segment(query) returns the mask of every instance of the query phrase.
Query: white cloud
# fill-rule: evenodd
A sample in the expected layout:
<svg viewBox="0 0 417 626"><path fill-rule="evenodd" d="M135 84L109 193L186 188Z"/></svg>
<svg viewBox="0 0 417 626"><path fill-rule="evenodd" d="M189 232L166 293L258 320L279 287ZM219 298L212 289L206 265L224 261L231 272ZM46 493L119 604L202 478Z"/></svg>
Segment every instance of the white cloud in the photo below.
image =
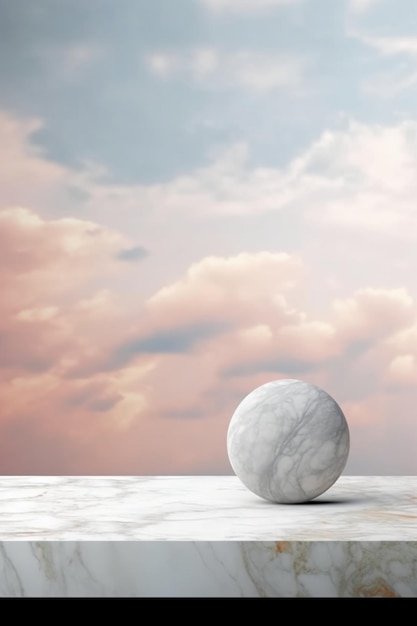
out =
<svg viewBox="0 0 417 626"><path fill-rule="evenodd" d="M202 78L215 72L218 71L221 61L219 50L207 48L206 49L202 48L195 51L194 58L190 60L190 67L197 77Z"/></svg>
<svg viewBox="0 0 417 626"><path fill-rule="evenodd" d="M103 54L103 50L97 46L89 44L84 43L73 45L63 52L63 59L65 63L66 70L69 72L74 72L89 66L101 58Z"/></svg>
<svg viewBox="0 0 417 626"><path fill-rule="evenodd" d="M301 0L199 0L206 8L216 14L230 13L235 14L249 14L258 13L269 9L275 7L298 4Z"/></svg>
<svg viewBox="0 0 417 626"><path fill-rule="evenodd" d="M266 92L276 89L287 87L294 87L299 86L307 60L297 56L288 54L270 54L247 51L239 51L232 53L227 53L211 48L198 48L182 54L171 52L156 52L147 56L147 64L151 73L160 76L184 76L198 82L209 88L229 89L239 87L254 92Z"/></svg>
<svg viewBox="0 0 417 626"><path fill-rule="evenodd" d="M400 386L406 386L415 387L417 380L417 361L415 355L411 354L402 354L393 358L388 367L385 382L391 385Z"/></svg>
<svg viewBox="0 0 417 626"><path fill-rule="evenodd" d="M1 391L7 400L7 420L26 416L29 401L34 419L55 433L61 428L64 442L72 436L95 441L102 436L103 423L114 439L114 429L137 425L120 445L120 455L109 445L101 463L89 448L88 465L76 466L76 459L48 471L99 471L111 457L116 472L134 471L125 458L129 442L142 441L143 471L168 471L201 471L201 457L207 454L207 467L223 454L217 443L235 402L233 394L262 383L274 373L257 370L257 362L276 359L303 359L314 363L314 380L335 395L353 396L345 411L358 440L372 442L375 430L386 429L386 445L378 447L378 460L382 469L397 431L414 433L412 404L406 394L399 411L397 389L414 390L417 379L417 334L414 311L415 303L404 289L364 289L334 303L329 315L311 316L297 305L296 293L304 293L311 262L290 254L267 252L203 258L173 283L166 279L170 260L163 265L164 286L147 301L150 329L160 330L172 323L180 328L197 322L235 320L237 325L220 338L212 338L194 355L172 355L137 361L113 373L91 374L91 380L64 378L76 368L109 354L109 340L119 340L119 333L141 330L143 318L137 319L138 292L143 277L136 281L133 298L85 288L90 275L108 276L116 250L131 244L114 231L82 219L47 219L29 210L13 208L1 211L3 274L11 320L3 335L16 337L15 363L25 365L28 354L50 354L52 372L17 378ZM377 258L364 229L379 230L390 240L395 233L411 238L407 253L416 249L417 123L410 121L388 127L351 123L339 130L327 131L284 168L251 166L249 147L243 142L216 156L209 165L160 185L123 187L106 184L106 170L91 169L77 180L82 189L92 194L90 206L101 216L110 209L121 225L128 213L136 217L143 209L156 216L160 238L178 228L177 216L254 215L269 211L298 212L304 229L308 232L304 218L347 226L359 227L356 247L348 260L361 283L363 267L355 254L366 248ZM37 123L21 123L3 119L1 150L7 170L0 172L0 179L10 192L25 187L27 194L68 183L69 174L30 150L28 138ZM168 448L159 448L161 422L154 418L157 411L192 411L197 404L210 419L192 420L182 429L173 416ZM97 421L88 406L65 406L63 401L91 388L97 387L95 406L110 404L113 397L122 398ZM349 347L372 341L371 357L362 366L349 355ZM200 447L194 445L191 460L183 461L183 443L189 440L190 428L201 428ZM397 472L415 467L415 440L408 451L392 463ZM249 375L222 381L222 370L247 363ZM346 278L327 250L325 240L320 252L342 283ZM335 366L327 360L346 354L346 368L340 365L339 383L330 382ZM196 58L201 72L210 72L217 59L208 54ZM355 386L369 378L369 388L363 401L355 402ZM196 239L205 228L190 219L185 238ZM385 383L395 390L390 405L380 391ZM377 279L395 259L381 258ZM179 458L166 456L172 449ZM131 457L137 459L137 445ZM318 273L316 283L325 279ZM72 418L56 420L56 415ZM224 381L225 399L221 395Z"/></svg>
<svg viewBox="0 0 417 626"><path fill-rule="evenodd" d="M405 90L415 87L417 84L417 37L380 37L358 34L353 32L352 36L374 50L383 57L388 58L399 58L406 62L392 70L369 77L363 85L363 90L369 94L386 98L394 97L399 93Z"/></svg>
<svg viewBox="0 0 417 626"><path fill-rule="evenodd" d="M161 53L156 53L148 55L147 60L148 66L152 73L161 76L169 75L176 67L176 58L172 55Z"/></svg>
<svg viewBox="0 0 417 626"><path fill-rule="evenodd" d="M245 52L237 53L225 59L225 73L224 77L225 81L233 80L233 75L238 85L253 91L268 91L272 89L287 86L293 86L299 83L300 77L305 63L299 58L289 56L283 57Z"/></svg>
<svg viewBox="0 0 417 626"><path fill-rule="evenodd" d="M391 237L414 238L417 224L417 122L409 120L391 126L365 125L352 121L340 129L325 132L312 144L284 167L251 166L249 146L242 141L215 155L209 164L160 184L123 186L108 184L106 171L99 168L85 168L81 173L75 173L47 161L29 142L30 134L39 127L38 121L20 122L0 115L0 150L5 166L0 172L1 201L3 206L53 206L59 196L68 185L86 194L85 210L95 217L123 212L127 221L143 209L157 220L175 215L194 218L227 215L259 215L269 212L286 211L308 219L310 223L362 229ZM215 72L216 56L200 50L200 56L192 57L202 73Z"/></svg>
<svg viewBox="0 0 417 626"><path fill-rule="evenodd" d="M400 93L409 89L415 88L417 85L417 71L412 73L401 71L381 74L370 78L361 85L364 92L372 96L380 97L386 99L395 97Z"/></svg>
<svg viewBox="0 0 417 626"><path fill-rule="evenodd" d="M407 121L389 127L364 125L352 121L345 128L325 132L307 149L284 168L250 167L248 146L243 143L232 146L207 166L173 179L167 183L129 188L115 188L90 184L89 188L94 204L104 206L109 203L105 196L111 197L113 204L137 209L142 206L159 216L180 215L209 217L223 215L259 215L266 212L288 211L297 213L315 224L337 225L344 228L350 227L392 236L414 237L417 224L417 122Z"/></svg>
<svg viewBox="0 0 417 626"><path fill-rule="evenodd" d="M352 13L356 15L360 15L365 13L379 2L381 0L348 0L349 3L348 6Z"/></svg>
<svg viewBox="0 0 417 626"><path fill-rule="evenodd" d="M357 38L364 43L371 47L372 47L385 56L405 55L417 59L417 37L378 37L363 35L358 35Z"/></svg>
<svg viewBox="0 0 417 626"><path fill-rule="evenodd" d="M156 224L170 224L179 219L185 226L191 219L191 228L201 232L197 219L212 220L224 216L256 216L260 218L267 213L282 213L282 218L292 224L296 232L307 232L310 226L332 240L339 235L365 238L355 240L359 255L369 256L368 234L386 242L392 253L397 242L401 241L401 249L396 251L389 265L394 268L403 257L403 244L416 240L417 212L415 201L417 194L417 122L408 121L388 127L367 125L351 122L342 128L324 133L295 159L282 168L251 165L249 146L244 143L233 145L222 153L215 155L209 164L163 183L149 185L117 186L107 184L105 178L84 180L84 189L91 197L86 209L91 215L124 215L124 222L135 228L138 213L146 212ZM153 248L160 247L160 235L149 244ZM414 263L414 252L407 263ZM164 245L171 246L168 238Z"/></svg>
<svg viewBox="0 0 417 626"><path fill-rule="evenodd" d="M47 160L42 154L41 150L30 143L32 135L42 127L41 121L37 119L19 120L0 110L0 160L2 164L0 171L0 206L15 204L34 206L44 203L50 198L58 193L58 189L68 182L68 171L63 167Z"/></svg>
<svg viewBox="0 0 417 626"><path fill-rule="evenodd" d="M60 76L70 80L75 79L91 67L104 56L104 50L100 47L89 42L81 42L70 45L56 44L47 43L40 46L34 53L41 59L43 63L47 68L52 62L55 68L59 64L60 72Z"/></svg>

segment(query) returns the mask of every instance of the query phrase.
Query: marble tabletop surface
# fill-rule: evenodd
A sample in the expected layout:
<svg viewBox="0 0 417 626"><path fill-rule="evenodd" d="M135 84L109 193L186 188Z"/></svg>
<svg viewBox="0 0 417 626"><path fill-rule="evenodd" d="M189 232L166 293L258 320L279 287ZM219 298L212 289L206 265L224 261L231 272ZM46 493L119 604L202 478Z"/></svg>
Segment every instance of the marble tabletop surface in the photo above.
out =
<svg viewBox="0 0 417 626"><path fill-rule="evenodd" d="M307 504L280 505L267 502L248 491L235 476L69 477L19 477L0 477L0 541L75 541L124 541L131 540L158 541L318 541L372 541L376 540L417 541L417 476L342 476L326 493Z"/></svg>

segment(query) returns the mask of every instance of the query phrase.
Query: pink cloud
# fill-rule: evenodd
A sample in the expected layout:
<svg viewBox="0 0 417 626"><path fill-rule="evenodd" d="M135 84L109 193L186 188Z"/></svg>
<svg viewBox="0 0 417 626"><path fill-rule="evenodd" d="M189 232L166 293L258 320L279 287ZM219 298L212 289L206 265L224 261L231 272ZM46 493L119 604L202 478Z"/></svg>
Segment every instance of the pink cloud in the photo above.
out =
<svg viewBox="0 0 417 626"><path fill-rule="evenodd" d="M389 451L390 439L399 430L412 427L411 409L403 404L400 418L396 410L397 392L385 387L389 376L409 377L413 361L404 359L405 332L411 333L416 324L415 303L406 291L365 289L335 303L324 316L312 316L299 305L307 274L301 258L286 254L261 253L206 258L193 265L180 280L157 291L147 302L127 300L110 289L91 289L96 277L123 267L115 261L116 251L130 243L117 233L82 220L46 220L29 210L11 209L0 211L0 239L3 243L2 275L9 299L1 302L0 334L4 343L0 391L2 410L0 418L1 451L0 464L2 473L102 474L229 473L225 444L228 422L239 401L255 387L274 378L292 376L303 367L299 376L321 385L339 401L338 393L345 389L342 405L352 429L353 469L372 467L364 461L378 429L378 449L370 455L375 468ZM404 456L393 450L392 467L411 467L414 455L409 445ZM103 369L103 359L109 361L121 345L127 357ZM354 395L358 371L365 390L359 400ZM348 351L358 345L366 346L363 352Z"/></svg>
<svg viewBox="0 0 417 626"><path fill-rule="evenodd" d="M389 290L368 288L357 291L353 297L334 302L333 307L335 322L346 341L354 339L371 338L379 339L413 323L416 317L416 304L404 288Z"/></svg>
<svg viewBox="0 0 417 626"><path fill-rule="evenodd" d="M395 193L414 189L408 149L402 138L407 128L400 127L387 134L354 126L349 133L329 134L289 168L294 174L286 188L285 172L269 170L250 171L244 146L198 173L158 187L117 187L98 182L104 172L92 165L74 173L51 162L29 142L40 122L17 121L0 114L0 155L4 164L0 176L0 471L5 474L165 474L230 472L225 443L228 422L239 401L252 389L272 379L286 376L305 378L325 388L342 404L352 433L350 473L415 473L416 429L414 419L417 373L417 326L415 302L406 290L365 288L331 304L326 312L312 315L305 296L311 276L301 256L268 252L206 257L189 267L182 277L158 290L144 302L139 296L143 278L134 275L135 294L119 288L128 276L128 266L116 259L120 252L135 249L135 242L99 222L106 211L124 209L123 218L135 220L137 206L151 206L159 216L185 209L210 214L224 210L238 214L282 207L295 194L315 205L331 207L332 214L349 215L350 196L339 206L333 195L323 203L314 190L317 179L307 175L323 152L325 169L317 189L327 189L333 176L350 164L373 184L386 183L389 188L382 206L399 207ZM90 195L90 209L100 216L96 221L49 218L58 197L60 210L68 200L66 189L71 184ZM381 217L379 194L376 214L371 209L370 222ZM227 181L224 203L217 187ZM399 176L387 176L404 162ZM366 215L360 202L354 216ZM362 154L384 155L377 159L363 158Z"/></svg>
<svg viewBox="0 0 417 626"><path fill-rule="evenodd" d="M43 126L39 119L17 119L0 110L0 160L2 164L0 172L0 202L3 207L11 205L29 206L39 208L44 204L56 198L58 194L62 194L62 186L69 182L68 172L62 167L50 161L43 155L41 150L30 143L30 138Z"/></svg>
<svg viewBox="0 0 417 626"><path fill-rule="evenodd" d="M2 347L0 362L0 368L9 378L26 371L30 372L55 370L59 371L75 363L85 354L89 355L97 349L97 343L105 344L109 333L109 326L126 319L126 313L116 300L115 295L104 289L96 290L95 280L118 275L125 268L115 259L115 253L130 243L117 233L93 223L74 219L44 220L32 211L20 208L0 210L0 281L3 287L0 299L0 335Z"/></svg>

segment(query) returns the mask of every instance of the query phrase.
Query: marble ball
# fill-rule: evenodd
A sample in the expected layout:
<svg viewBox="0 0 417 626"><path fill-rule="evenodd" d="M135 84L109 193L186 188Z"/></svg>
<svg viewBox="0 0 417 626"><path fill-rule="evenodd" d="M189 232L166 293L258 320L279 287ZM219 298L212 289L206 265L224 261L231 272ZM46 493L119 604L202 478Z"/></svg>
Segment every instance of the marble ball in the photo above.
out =
<svg viewBox="0 0 417 626"><path fill-rule="evenodd" d="M341 409L334 399L321 388L301 380L281 379L264 384L247 395L237 407L230 421L227 436L227 449L230 463L236 475L249 490L264 499L276 503L301 503L309 501L324 493L340 476L347 462L350 444L348 424Z"/></svg>

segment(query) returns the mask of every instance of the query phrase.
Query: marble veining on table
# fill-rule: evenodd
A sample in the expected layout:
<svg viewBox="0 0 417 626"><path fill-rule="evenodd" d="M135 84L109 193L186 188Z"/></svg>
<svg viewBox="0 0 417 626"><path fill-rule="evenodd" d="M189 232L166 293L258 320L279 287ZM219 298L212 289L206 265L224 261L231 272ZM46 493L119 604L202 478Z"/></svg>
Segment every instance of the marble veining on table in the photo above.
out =
<svg viewBox="0 0 417 626"><path fill-rule="evenodd" d="M310 503L301 505L271 504L249 492L235 476L194 477L0 477L0 596L5 597L194 597L417 597L417 477L371 477L343 476L325 493Z"/></svg>
<svg viewBox="0 0 417 626"><path fill-rule="evenodd" d="M110 542L91 541L29 542L0 542L0 597L19 597L263 597L417 597L417 542L265 542L165 542Z"/></svg>
<svg viewBox="0 0 417 626"><path fill-rule="evenodd" d="M0 478L0 540L63 541L141 540L164 541L366 541L417 541L417 476L343 476L326 492L308 504L294 505L269 503L248 491L235 476L145 477L4 477Z"/></svg>

